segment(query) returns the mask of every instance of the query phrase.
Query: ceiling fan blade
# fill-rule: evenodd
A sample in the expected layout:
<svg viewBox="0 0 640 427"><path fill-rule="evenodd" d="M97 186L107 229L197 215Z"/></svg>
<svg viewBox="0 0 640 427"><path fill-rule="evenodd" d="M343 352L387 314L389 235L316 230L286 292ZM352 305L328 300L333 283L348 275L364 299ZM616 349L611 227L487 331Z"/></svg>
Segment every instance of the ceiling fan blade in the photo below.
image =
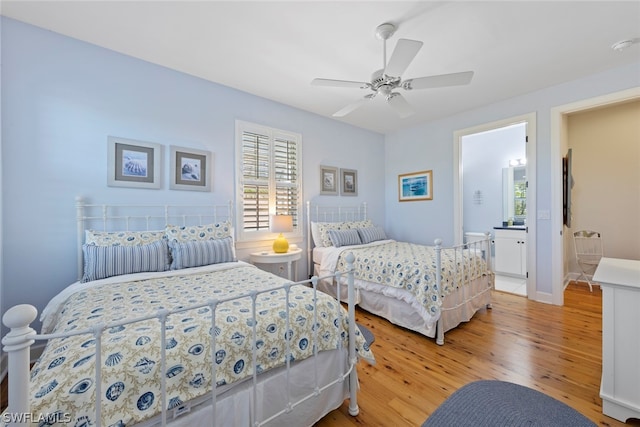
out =
<svg viewBox="0 0 640 427"><path fill-rule="evenodd" d="M417 54L423 44L421 41L405 39L399 39L388 63L384 70L384 74L395 77L399 77L407 68Z"/></svg>
<svg viewBox="0 0 640 427"><path fill-rule="evenodd" d="M414 114L415 112L413 108L400 93L392 93L387 99L388 102L401 118L405 118L410 116Z"/></svg>
<svg viewBox="0 0 640 427"><path fill-rule="evenodd" d="M446 74L410 79L403 81L401 85L406 90L431 88L464 85L469 84L474 74L473 70L472 71L463 72Z"/></svg>
<svg viewBox="0 0 640 427"><path fill-rule="evenodd" d="M346 106L332 115L334 117L342 117L350 113L359 108L363 105L368 101L374 97L370 95L367 95L367 96L357 101Z"/></svg>
<svg viewBox="0 0 640 427"><path fill-rule="evenodd" d="M327 79L317 78L312 80L311 84L318 86L340 87L353 88L365 88L369 87L370 83L351 81L341 80Z"/></svg>

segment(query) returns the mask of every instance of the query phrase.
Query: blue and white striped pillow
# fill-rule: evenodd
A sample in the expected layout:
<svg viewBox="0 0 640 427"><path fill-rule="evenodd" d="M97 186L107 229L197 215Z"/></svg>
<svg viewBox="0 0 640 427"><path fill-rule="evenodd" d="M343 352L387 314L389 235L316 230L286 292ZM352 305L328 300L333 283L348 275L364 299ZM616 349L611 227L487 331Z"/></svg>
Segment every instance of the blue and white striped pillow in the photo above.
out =
<svg viewBox="0 0 640 427"><path fill-rule="evenodd" d="M119 275L143 272L158 272L168 270L170 265L168 248L166 240L159 240L149 244L133 246L100 246L88 244L83 244L84 266L84 271L81 283Z"/></svg>
<svg viewBox="0 0 640 427"><path fill-rule="evenodd" d="M232 237L225 237L227 238L208 240L196 240L183 242L177 241L170 241L169 246L172 257L171 270L201 266L226 262L233 262L237 260L233 249L233 241Z"/></svg>
<svg viewBox="0 0 640 427"><path fill-rule="evenodd" d="M357 229L359 236L363 244L366 244L374 241L383 240L387 239L386 235L382 227L373 226L375 227L371 227L359 228Z"/></svg>
<svg viewBox="0 0 640 427"><path fill-rule="evenodd" d="M360 236L359 235L357 229L334 230L332 229L327 231L332 244L336 247L347 246L361 244Z"/></svg>

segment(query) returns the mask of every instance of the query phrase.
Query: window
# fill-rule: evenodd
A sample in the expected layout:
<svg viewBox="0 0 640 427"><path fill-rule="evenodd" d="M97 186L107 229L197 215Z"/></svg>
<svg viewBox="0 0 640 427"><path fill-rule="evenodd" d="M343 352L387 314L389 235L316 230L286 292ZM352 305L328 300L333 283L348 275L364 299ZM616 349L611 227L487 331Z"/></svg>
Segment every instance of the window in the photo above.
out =
<svg viewBox="0 0 640 427"><path fill-rule="evenodd" d="M294 230L291 236L302 236L301 226L302 212L300 167L301 163L301 135L241 121L236 121L236 180L237 184L236 213L236 225L238 242L273 239L275 235L269 231L269 216L275 214L283 214L292 215Z"/></svg>

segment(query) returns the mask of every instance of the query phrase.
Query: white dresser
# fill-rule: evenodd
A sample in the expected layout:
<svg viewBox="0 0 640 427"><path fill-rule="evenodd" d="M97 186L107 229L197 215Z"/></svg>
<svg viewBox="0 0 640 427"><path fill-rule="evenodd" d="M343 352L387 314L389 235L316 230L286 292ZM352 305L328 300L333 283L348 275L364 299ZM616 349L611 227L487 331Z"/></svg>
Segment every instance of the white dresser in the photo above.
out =
<svg viewBox="0 0 640 427"><path fill-rule="evenodd" d="M610 258L602 258L592 280L601 284L602 290L602 376L600 393L604 414L623 422L630 418L640 418L640 261Z"/></svg>

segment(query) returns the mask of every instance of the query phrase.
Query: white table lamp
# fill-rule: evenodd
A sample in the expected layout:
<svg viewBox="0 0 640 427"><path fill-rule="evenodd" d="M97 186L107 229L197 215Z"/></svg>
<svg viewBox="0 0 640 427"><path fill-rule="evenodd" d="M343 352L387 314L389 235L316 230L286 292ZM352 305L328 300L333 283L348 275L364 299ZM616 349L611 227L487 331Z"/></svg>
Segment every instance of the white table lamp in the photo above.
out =
<svg viewBox="0 0 640 427"><path fill-rule="evenodd" d="M273 251L276 253L284 253L288 252L289 244L287 240L282 233L289 232L293 231L293 217L290 215L272 215L271 220L270 231L276 233L280 233L276 239L273 244Z"/></svg>

